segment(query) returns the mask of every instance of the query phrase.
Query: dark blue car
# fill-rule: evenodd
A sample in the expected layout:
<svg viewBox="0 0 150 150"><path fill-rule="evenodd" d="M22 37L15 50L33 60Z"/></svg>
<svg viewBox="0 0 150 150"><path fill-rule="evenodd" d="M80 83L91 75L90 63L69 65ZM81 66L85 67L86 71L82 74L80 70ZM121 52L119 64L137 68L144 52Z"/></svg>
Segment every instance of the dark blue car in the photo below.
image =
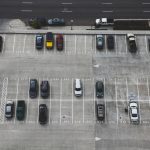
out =
<svg viewBox="0 0 150 150"><path fill-rule="evenodd" d="M36 35L36 49L42 49L44 45L44 39L43 35Z"/></svg>

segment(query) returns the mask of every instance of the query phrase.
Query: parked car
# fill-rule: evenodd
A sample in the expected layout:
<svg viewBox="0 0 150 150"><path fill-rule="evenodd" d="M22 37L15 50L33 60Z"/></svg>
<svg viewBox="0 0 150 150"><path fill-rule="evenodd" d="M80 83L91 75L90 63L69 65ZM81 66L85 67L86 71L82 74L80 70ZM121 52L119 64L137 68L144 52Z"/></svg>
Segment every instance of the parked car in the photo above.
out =
<svg viewBox="0 0 150 150"><path fill-rule="evenodd" d="M112 35L108 35L107 38L107 48L110 50L114 49L114 45L115 41L114 40L114 36Z"/></svg>
<svg viewBox="0 0 150 150"><path fill-rule="evenodd" d="M51 19L48 19L48 25L51 26L64 26L65 24L65 22L63 18L55 18Z"/></svg>
<svg viewBox="0 0 150 150"><path fill-rule="evenodd" d="M3 45L3 39L1 35L0 37L0 53L2 51Z"/></svg>
<svg viewBox="0 0 150 150"><path fill-rule="evenodd" d="M50 91L48 90L50 90L49 87L50 89L49 82L45 80L46 81L42 81L40 86L41 96L43 98L48 98L49 96Z"/></svg>
<svg viewBox="0 0 150 150"><path fill-rule="evenodd" d="M97 81L96 84L96 97L99 98L103 98L104 96L104 85L102 81Z"/></svg>
<svg viewBox="0 0 150 150"><path fill-rule="evenodd" d="M150 37L148 40L148 46L150 52Z"/></svg>
<svg viewBox="0 0 150 150"><path fill-rule="evenodd" d="M98 50L102 50L104 47L104 36L102 35L96 35L96 46Z"/></svg>
<svg viewBox="0 0 150 150"><path fill-rule="evenodd" d="M44 45L44 39L43 35L39 35L41 34L37 35L36 36L36 43L35 41L36 45L36 49L42 49Z"/></svg>
<svg viewBox="0 0 150 150"><path fill-rule="evenodd" d="M25 116L25 112L26 110L25 101L23 100L18 100L17 103L16 114L17 120L22 121L20 120L24 120Z"/></svg>
<svg viewBox="0 0 150 150"><path fill-rule="evenodd" d="M96 107L97 114L97 118L99 121L103 121L105 118L105 105L103 104L98 104L96 105L97 109Z"/></svg>
<svg viewBox="0 0 150 150"><path fill-rule="evenodd" d="M37 79L30 79L30 83L29 92L30 98L36 98L38 94L38 83Z"/></svg>
<svg viewBox="0 0 150 150"><path fill-rule="evenodd" d="M49 49L53 49L54 45L54 37L52 32L47 32L46 35L46 48Z"/></svg>
<svg viewBox="0 0 150 150"><path fill-rule="evenodd" d="M42 124L46 124L48 119L48 110L46 104L40 104L39 107L39 123Z"/></svg>
<svg viewBox="0 0 150 150"><path fill-rule="evenodd" d="M74 92L75 96L79 97L82 96L82 84L80 79L75 79L74 84Z"/></svg>
<svg viewBox="0 0 150 150"><path fill-rule="evenodd" d="M136 39L135 35L131 33L128 33L127 36L128 47L130 52L132 53L136 53L137 52L137 48Z"/></svg>
<svg viewBox="0 0 150 150"><path fill-rule="evenodd" d="M8 119L12 118L14 113L14 102L12 100L8 100L6 103L5 108L5 117Z"/></svg>
<svg viewBox="0 0 150 150"><path fill-rule="evenodd" d="M63 35L62 34L58 34L56 37L56 44L57 50L63 50L64 43L63 39Z"/></svg>

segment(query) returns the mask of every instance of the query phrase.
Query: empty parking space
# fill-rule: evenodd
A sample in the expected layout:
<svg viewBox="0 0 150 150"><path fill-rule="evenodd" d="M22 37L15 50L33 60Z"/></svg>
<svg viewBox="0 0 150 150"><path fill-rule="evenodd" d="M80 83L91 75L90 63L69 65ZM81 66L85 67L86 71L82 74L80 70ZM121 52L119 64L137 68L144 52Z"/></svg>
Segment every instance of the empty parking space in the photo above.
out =
<svg viewBox="0 0 150 150"><path fill-rule="evenodd" d="M36 49L35 51L35 35L33 34L34 35L30 34L32 35L28 34L25 41L24 53L35 53Z"/></svg>
<svg viewBox="0 0 150 150"><path fill-rule="evenodd" d="M83 35L80 35L76 36L76 53L79 54L85 54L85 43L84 45L85 40L85 36Z"/></svg>
<svg viewBox="0 0 150 150"><path fill-rule="evenodd" d="M87 35L85 39L86 45L86 54L91 54L95 51L93 49L95 42L94 44L95 40L94 42L93 40L95 36L91 35Z"/></svg>
<svg viewBox="0 0 150 150"><path fill-rule="evenodd" d="M69 54L76 54L76 36L74 35L69 35L67 36L66 37L66 53Z"/></svg>

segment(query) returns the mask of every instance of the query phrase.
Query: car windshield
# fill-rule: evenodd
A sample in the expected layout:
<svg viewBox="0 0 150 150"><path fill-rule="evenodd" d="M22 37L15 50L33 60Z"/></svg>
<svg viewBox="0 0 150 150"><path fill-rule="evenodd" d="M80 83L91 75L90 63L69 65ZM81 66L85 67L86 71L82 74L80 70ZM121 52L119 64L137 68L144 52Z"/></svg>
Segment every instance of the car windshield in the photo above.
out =
<svg viewBox="0 0 150 150"><path fill-rule="evenodd" d="M132 117L137 117L137 114L132 114Z"/></svg>
<svg viewBox="0 0 150 150"><path fill-rule="evenodd" d="M81 91L81 88L75 88L76 91Z"/></svg>
<svg viewBox="0 0 150 150"><path fill-rule="evenodd" d="M6 109L7 112L11 112L11 106L7 106Z"/></svg>
<svg viewBox="0 0 150 150"><path fill-rule="evenodd" d="M37 43L41 43L42 39L42 37L37 37Z"/></svg>
<svg viewBox="0 0 150 150"><path fill-rule="evenodd" d="M43 84L42 89L41 88L42 92L47 92L48 88L48 85L47 84Z"/></svg>
<svg viewBox="0 0 150 150"><path fill-rule="evenodd" d="M31 81L31 83L30 90L33 91L34 91L36 86L34 81Z"/></svg>

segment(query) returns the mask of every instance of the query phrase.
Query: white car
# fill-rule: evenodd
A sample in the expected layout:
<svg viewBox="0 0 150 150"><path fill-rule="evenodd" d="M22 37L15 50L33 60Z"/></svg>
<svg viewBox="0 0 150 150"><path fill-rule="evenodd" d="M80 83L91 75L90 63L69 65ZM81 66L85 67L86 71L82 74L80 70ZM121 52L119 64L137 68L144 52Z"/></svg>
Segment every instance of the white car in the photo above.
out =
<svg viewBox="0 0 150 150"><path fill-rule="evenodd" d="M130 119L132 123L138 124L139 122L139 116L138 107L138 103L135 101L130 101L129 106L129 108L130 112L129 110L130 115Z"/></svg>
<svg viewBox="0 0 150 150"><path fill-rule="evenodd" d="M75 96L79 97L82 96L82 84L80 79L75 79L74 84L74 92Z"/></svg>

